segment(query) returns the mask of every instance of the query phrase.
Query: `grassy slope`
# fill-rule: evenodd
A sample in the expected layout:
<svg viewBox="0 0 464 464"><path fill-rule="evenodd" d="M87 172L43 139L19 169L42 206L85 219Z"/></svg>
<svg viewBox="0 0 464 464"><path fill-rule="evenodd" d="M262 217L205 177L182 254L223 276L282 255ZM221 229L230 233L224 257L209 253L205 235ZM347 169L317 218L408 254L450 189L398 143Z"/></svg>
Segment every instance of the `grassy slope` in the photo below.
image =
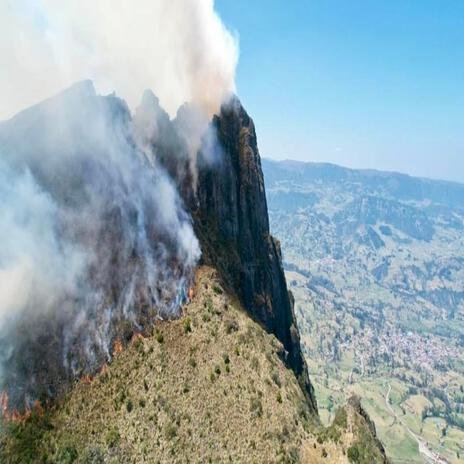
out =
<svg viewBox="0 0 464 464"><path fill-rule="evenodd" d="M362 434L367 436L367 447L374 447L355 413L348 411L348 420L325 430L317 425L317 419L309 415L296 378L284 365L279 357L282 347L274 337L266 333L245 314L237 303L221 290L214 269L204 267L198 270L194 300L184 308L183 318L175 321L157 323L152 338L137 339L124 351L116 356L107 370L90 383L78 382L67 397L44 415L35 415L24 425L6 424L0 440L0 462L11 463L45 462L50 463L176 463L241 462L245 463L302 462L347 463L346 451Z"/></svg>

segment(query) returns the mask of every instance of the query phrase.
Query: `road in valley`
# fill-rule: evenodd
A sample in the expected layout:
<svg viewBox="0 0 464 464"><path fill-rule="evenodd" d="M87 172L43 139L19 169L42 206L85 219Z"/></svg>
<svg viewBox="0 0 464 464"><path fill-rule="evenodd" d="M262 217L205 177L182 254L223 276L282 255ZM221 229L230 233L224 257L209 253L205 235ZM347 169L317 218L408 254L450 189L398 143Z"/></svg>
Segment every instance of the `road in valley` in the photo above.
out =
<svg viewBox="0 0 464 464"><path fill-rule="evenodd" d="M417 441L420 454L424 457L426 464L449 464L449 462L437 453L430 449L426 441L421 437L413 432L401 419L395 412L392 407L390 401L391 386L392 385L388 384L388 389L385 396L385 401L386 405L389 410L400 424L407 429L408 433Z"/></svg>

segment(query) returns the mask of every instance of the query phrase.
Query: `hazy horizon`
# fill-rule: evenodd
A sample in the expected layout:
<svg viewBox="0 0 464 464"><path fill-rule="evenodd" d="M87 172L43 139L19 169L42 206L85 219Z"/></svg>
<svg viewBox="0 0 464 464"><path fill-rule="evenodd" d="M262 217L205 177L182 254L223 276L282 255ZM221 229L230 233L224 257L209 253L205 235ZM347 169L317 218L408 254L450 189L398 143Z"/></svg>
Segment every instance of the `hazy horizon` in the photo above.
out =
<svg viewBox="0 0 464 464"><path fill-rule="evenodd" d="M448 182L458 184L464 186L464 180L456 180L439 177L417 175L409 172L402 171L395 169L383 169L374 167L352 166L346 164L323 160L301 159L297 159L289 157L272 157L265 153L260 153L263 160L275 162L294 162L308 164L329 165L351 170L360 171L373 171L383 173L405 175L414 178L423 179L440 182Z"/></svg>

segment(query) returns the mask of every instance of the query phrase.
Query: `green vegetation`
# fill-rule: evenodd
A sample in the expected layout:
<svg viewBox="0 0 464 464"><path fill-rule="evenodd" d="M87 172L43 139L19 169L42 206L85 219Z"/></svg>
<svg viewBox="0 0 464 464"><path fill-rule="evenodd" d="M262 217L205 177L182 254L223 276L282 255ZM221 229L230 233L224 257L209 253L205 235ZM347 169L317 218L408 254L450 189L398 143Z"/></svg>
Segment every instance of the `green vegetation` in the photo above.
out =
<svg viewBox="0 0 464 464"><path fill-rule="evenodd" d="M186 333L190 333L192 330L192 323L191 318L187 316L184 320L183 323L184 332Z"/></svg>
<svg viewBox="0 0 464 464"><path fill-rule="evenodd" d="M155 335L156 339L157 342L161 344L164 342L164 337L162 332L158 331L157 331Z"/></svg>
<svg viewBox="0 0 464 464"><path fill-rule="evenodd" d="M217 295L221 295L223 294L223 290L222 289L219 285L215 284L213 286L213 290Z"/></svg>
<svg viewBox="0 0 464 464"><path fill-rule="evenodd" d="M113 448L117 446L119 444L120 440L120 436L119 432L117 428L112 428L110 429L109 429L106 435L105 440L108 447L109 448Z"/></svg>

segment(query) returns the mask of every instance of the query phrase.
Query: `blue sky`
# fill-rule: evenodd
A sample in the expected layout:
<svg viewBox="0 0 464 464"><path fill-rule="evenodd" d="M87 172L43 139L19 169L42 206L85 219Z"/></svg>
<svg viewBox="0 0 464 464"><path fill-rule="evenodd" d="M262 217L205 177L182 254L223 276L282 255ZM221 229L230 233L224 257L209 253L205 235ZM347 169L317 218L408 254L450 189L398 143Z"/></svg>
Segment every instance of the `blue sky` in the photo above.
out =
<svg viewBox="0 0 464 464"><path fill-rule="evenodd" d="M261 154L268 157L330 162L355 167L395 170L415 175L464 181L464 0L308 0L304 1L216 0L216 7L226 25L238 34L240 42L240 59L237 78L239 96L256 124Z"/></svg>

